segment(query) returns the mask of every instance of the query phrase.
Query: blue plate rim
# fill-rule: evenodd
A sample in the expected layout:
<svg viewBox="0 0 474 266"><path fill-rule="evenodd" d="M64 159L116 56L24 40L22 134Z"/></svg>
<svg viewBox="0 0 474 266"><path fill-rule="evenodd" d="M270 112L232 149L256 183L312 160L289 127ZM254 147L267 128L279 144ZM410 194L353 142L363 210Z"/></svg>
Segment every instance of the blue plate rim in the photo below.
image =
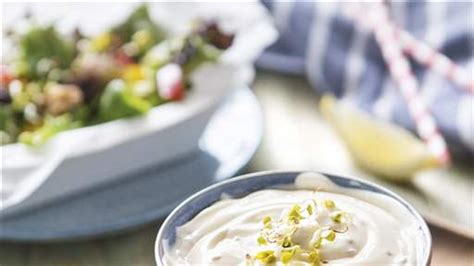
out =
<svg viewBox="0 0 474 266"><path fill-rule="evenodd" d="M18 242L41 243L67 242L85 240L119 233L126 230L130 230L164 218L182 201L178 201L161 208L154 211L150 211L141 216L125 218L113 224L107 224L96 227L85 232L81 229L75 230L70 230L56 231L50 234L44 231L40 237L31 237L28 232L24 232L12 234L1 232L1 219L0 222L0 242ZM251 96L258 114L257 118L258 132L253 139L251 149L248 149L244 156L240 156L228 162L224 163L228 165L225 171L221 175L213 177L213 185L225 180L227 180L240 172L247 167L262 142L263 136L263 111L262 107L253 91L247 86L234 90L230 95L240 92L246 93ZM222 106L226 106L225 102ZM217 170L214 174L218 174ZM89 193L94 190L90 190ZM70 197L76 197L76 195Z"/></svg>

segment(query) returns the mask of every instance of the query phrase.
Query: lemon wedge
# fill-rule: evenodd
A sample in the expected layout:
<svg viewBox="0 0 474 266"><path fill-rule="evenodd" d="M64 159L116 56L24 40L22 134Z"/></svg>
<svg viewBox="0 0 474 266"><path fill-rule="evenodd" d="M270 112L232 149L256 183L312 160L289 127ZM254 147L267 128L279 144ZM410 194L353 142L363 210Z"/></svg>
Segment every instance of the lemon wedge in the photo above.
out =
<svg viewBox="0 0 474 266"><path fill-rule="evenodd" d="M324 95L319 104L320 110L323 116L336 130L344 141L356 163L362 168L379 176L395 181L407 181L411 179L416 172L427 169L439 166L436 159L429 151L424 143L407 130L399 126L377 118L355 107L339 102L332 95Z"/></svg>

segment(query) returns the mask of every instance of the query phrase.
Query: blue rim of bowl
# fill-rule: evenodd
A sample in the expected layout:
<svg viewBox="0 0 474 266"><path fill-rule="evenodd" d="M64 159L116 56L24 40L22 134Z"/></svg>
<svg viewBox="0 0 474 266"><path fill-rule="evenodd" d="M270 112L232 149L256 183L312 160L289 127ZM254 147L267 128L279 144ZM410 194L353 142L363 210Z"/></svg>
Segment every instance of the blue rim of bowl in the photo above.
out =
<svg viewBox="0 0 474 266"><path fill-rule="evenodd" d="M432 239L430 231L425 221L415 208L400 196L393 192L381 186L368 181L346 176L335 175L317 171L264 171L243 175L219 182L197 192L186 199L173 210L160 227L155 242L154 249L155 261L157 265L164 265L162 260L163 254L163 249L162 244L164 235L166 230L183 212L184 207L191 204L196 200L200 199L204 195L214 191L221 187L228 187L247 180L261 177L263 182L256 186L252 187L251 192L247 189L243 189L239 192L235 193L230 197L242 197L248 194L261 189L281 186L287 184L293 184L296 177L303 173L311 172L321 174L328 178L338 186L371 191L376 193L380 193L388 196L394 199L402 205L413 215L419 226L425 239L426 245L425 251L423 255L421 265L427 266L430 265L432 254ZM277 176L282 179L277 184L269 185L265 179L270 176ZM189 219L182 219L183 223L176 226L181 225L190 220L196 215L204 209L200 208L197 212L189 214ZM205 207L209 206L218 200L218 198L214 198L205 205ZM175 228L174 230L172 234L175 234Z"/></svg>

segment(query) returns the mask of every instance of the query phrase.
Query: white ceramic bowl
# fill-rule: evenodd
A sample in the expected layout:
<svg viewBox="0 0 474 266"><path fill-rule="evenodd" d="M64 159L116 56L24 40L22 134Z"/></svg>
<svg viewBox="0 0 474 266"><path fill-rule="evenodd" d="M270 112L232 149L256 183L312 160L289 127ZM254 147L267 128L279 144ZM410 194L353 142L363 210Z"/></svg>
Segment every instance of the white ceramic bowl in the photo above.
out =
<svg viewBox="0 0 474 266"><path fill-rule="evenodd" d="M195 76L195 89L181 102L171 103L157 107L142 117L114 121L95 126L68 131L61 133L43 147L35 150L20 144L13 144L2 147L3 158L2 173L2 189L8 189L8 185L14 187L12 204L18 198L22 204L7 206L2 215L36 205L110 181L143 168L159 165L184 156L196 149L200 138L213 113L225 99L226 95L232 90L234 85L226 81L209 84L202 80L211 75L236 77L237 68L214 65L201 68ZM20 184L14 184L15 180L21 180ZM28 196L22 199L22 195Z"/></svg>
<svg viewBox="0 0 474 266"><path fill-rule="evenodd" d="M218 63L205 65L193 74L193 88L183 101L158 106L142 117L123 119L90 127L60 133L45 145L36 150L17 144L2 146L0 194L2 201L0 205L0 216L6 215L50 201L119 178L123 175L151 165L162 164L190 153L198 147L198 141L214 111L225 99L226 95L235 88L248 84L253 78L253 62L265 47L272 43L276 38L276 33L264 8L255 2L242 4L176 3L159 3L150 4L150 13L152 18L158 20L171 32L178 33L184 30L195 18L204 18L216 20L227 30L236 33L233 45L223 54ZM78 23L84 31L92 34L121 20L127 12L133 9L130 3L114 4L106 18L96 13L109 5L89 3L39 4L17 4L6 5L9 11L5 21L15 21L14 16L27 7L43 22L58 19L60 30L67 30Z"/></svg>

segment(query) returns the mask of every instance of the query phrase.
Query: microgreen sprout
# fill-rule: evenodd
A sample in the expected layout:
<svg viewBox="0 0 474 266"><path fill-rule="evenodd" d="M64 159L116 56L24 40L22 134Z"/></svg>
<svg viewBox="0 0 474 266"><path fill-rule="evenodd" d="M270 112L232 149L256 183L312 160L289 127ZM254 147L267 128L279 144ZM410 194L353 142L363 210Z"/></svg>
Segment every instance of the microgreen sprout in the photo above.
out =
<svg viewBox="0 0 474 266"><path fill-rule="evenodd" d="M327 230L329 231L325 231L323 235L324 238L329 241L332 242L335 240L336 235L335 231L331 230Z"/></svg>
<svg viewBox="0 0 474 266"><path fill-rule="evenodd" d="M334 201L328 199L321 202L329 214L330 221L320 224L317 218L320 213L327 212L316 207L320 206L314 199L309 203L295 204L286 212L286 216L274 220L269 216L264 217L262 220L263 227L257 240L258 246L264 246L265 250L258 251L255 256L251 256L252 260L257 260L261 263L266 264L272 264L279 261L285 265L291 263L292 261L309 263L317 266L321 265L321 260L319 252L322 245L328 245L336 240L336 234L345 233L349 228L347 222L351 220L347 218L348 214L337 208ZM310 244L298 241L307 241L295 232L308 232L306 231L297 231L301 229L308 230L308 228L314 228L308 233L313 235ZM302 246L307 247L303 250Z"/></svg>
<svg viewBox="0 0 474 266"><path fill-rule="evenodd" d="M290 262L293 257L294 253L282 251L280 259L282 263L287 264Z"/></svg>
<svg viewBox="0 0 474 266"><path fill-rule="evenodd" d="M334 201L330 200L325 200L324 202L324 206L329 210L331 210L335 208L336 207Z"/></svg>
<svg viewBox="0 0 474 266"><path fill-rule="evenodd" d="M255 257L258 260L265 264L269 264L275 262L276 259L275 258L274 251L272 250L266 250L264 251L258 252Z"/></svg>
<svg viewBox="0 0 474 266"><path fill-rule="evenodd" d="M267 243L266 239L262 236L259 236L257 239L258 244L261 245L266 245Z"/></svg>
<svg viewBox="0 0 474 266"><path fill-rule="evenodd" d="M319 263L320 261L319 251L317 250L313 250L309 252L309 254L308 258L309 262L314 263L312 264L316 263Z"/></svg>
<svg viewBox="0 0 474 266"><path fill-rule="evenodd" d="M308 204L306 208L307 211L309 215L312 215L313 213L313 206L310 204Z"/></svg>
<svg viewBox="0 0 474 266"><path fill-rule="evenodd" d="M335 222L337 223L341 223L343 218L345 214L344 212L340 211L335 211L330 214L330 218Z"/></svg>
<svg viewBox="0 0 474 266"><path fill-rule="evenodd" d="M297 204L295 204L290 210L288 214L288 220L293 223L299 223L299 222L302 217L301 212L300 214L301 206Z"/></svg>
<svg viewBox="0 0 474 266"><path fill-rule="evenodd" d="M288 236L284 237L284 238L281 245L282 247L287 248L292 246L292 242L290 237Z"/></svg>
<svg viewBox="0 0 474 266"><path fill-rule="evenodd" d="M266 225L272 221L272 218L269 216L267 216L263 218L263 224Z"/></svg>
<svg viewBox="0 0 474 266"><path fill-rule="evenodd" d="M315 242L314 241L313 248L318 249L321 247L322 241L323 239L320 235Z"/></svg>

